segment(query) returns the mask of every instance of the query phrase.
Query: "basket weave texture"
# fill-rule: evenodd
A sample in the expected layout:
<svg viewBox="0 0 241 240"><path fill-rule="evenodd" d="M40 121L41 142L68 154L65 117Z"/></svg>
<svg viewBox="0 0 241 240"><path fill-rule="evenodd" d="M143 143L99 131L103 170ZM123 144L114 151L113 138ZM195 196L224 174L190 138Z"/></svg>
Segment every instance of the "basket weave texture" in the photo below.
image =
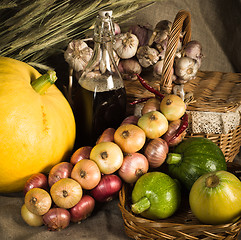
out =
<svg viewBox="0 0 241 240"><path fill-rule="evenodd" d="M187 111L191 111L215 113L226 113L235 112L241 104L241 73L225 73L221 72L199 71L197 74L196 78L188 82L184 86L184 91L187 93L192 93L195 101L187 105ZM143 73L143 76L151 86L166 94L172 93L173 85L171 75L179 37L181 32L185 32L183 39L183 45L191 40L191 18L190 13L184 10L180 10L177 14L173 23L165 55L161 79L155 79L149 72ZM191 137L200 136L210 139L220 147L224 154L227 162L232 162L239 151L241 144L241 125L239 121L239 125L227 132L219 133L193 132L190 128L186 137ZM138 80L135 81L125 80L125 84L128 100L130 102L139 98L155 96L142 87ZM130 107L129 112L134 111Z"/></svg>
<svg viewBox="0 0 241 240"><path fill-rule="evenodd" d="M131 201L131 188L128 184L124 184L119 194L119 207L121 211L124 222L126 235L132 238L138 240L170 239L177 239L181 240L186 239L231 239L236 239L240 232L241 228L241 219L233 223L218 225L205 225L199 222L197 218L193 215L191 211L188 203L188 199L182 199L182 203L178 211L172 216L166 219L160 220L155 221L144 218L133 214L130 209ZM241 174L241 166L237 164L233 163L228 163L228 171L234 173L240 180Z"/></svg>

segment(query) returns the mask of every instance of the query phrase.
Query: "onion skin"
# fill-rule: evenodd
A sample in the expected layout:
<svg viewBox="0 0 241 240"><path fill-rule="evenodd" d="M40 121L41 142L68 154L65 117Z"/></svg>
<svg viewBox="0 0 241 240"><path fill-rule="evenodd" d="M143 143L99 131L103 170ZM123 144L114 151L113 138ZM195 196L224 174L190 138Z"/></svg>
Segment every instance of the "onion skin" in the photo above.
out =
<svg viewBox="0 0 241 240"><path fill-rule="evenodd" d="M122 165L118 171L118 173L122 180L123 180L127 183L132 183L136 182L138 178L147 172L149 168L149 163L147 159L143 154L139 153L133 153L125 156L123 160L123 164Z"/></svg>
<svg viewBox="0 0 241 240"><path fill-rule="evenodd" d="M70 220L70 212L67 210L63 208L52 208L44 215L43 216L43 221L46 226L47 226L49 231L55 231L59 230L64 229L69 226Z"/></svg>
<svg viewBox="0 0 241 240"><path fill-rule="evenodd" d="M71 157L70 162L71 163L74 165L78 162L83 159L89 159L91 150L92 150L92 147L90 146L84 146L80 148L75 151Z"/></svg>
<svg viewBox="0 0 241 240"><path fill-rule="evenodd" d="M169 124L167 132L161 137L167 142L170 147L178 145L182 141L186 134L186 130L183 131L179 136L172 140L171 140L173 136L174 136L176 132L179 128L181 124L181 119L177 119L179 120L171 121Z"/></svg>
<svg viewBox="0 0 241 240"><path fill-rule="evenodd" d="M106 128L98 139L97 138L96 144L103 142L114 142L114 137L115 129L113 128L107 128L107 130Z"/></svg>
<svg viewBox="0 0 241 240"><path fill-rule="evenodd" d="M73 207L69 209L69 210L71 217L71 222L73 222L75 223L85 219L89 217L93 211L95 207L95 202L94 198L89 195L84 195L78 203Z"/></svg>
<svg viewBox="0 0 241 240"><path fill-rule="evenodd" d="M156 168L161 166L164 162L167 156L169 149L167 142L163 139L161 138L157 138L152 140L146 145L144 152L144 154L148 160L150 168Z"/></svg>
<svg viewBox="0 0 241 240"><path fill-rule="evenodd" d="M115 130L114 139L115 143L121 148L124 153L133 153L138 151L144 146L146 139L146 135L144 131L139 126L132 124L124 124L117 128L116 132Z"/></svg>
<svg viewBox="0 0 241 240"><path fill-rule="evenodd" d="M160 104L160 111L164 114L168 121L173 121L177 120L182 117L185 113L186 109L186 105L182 99L178 96L174 94L168 94L170 95L166 95L162 100Z"/></svg>
<svg viewBox="0 0 241 240"><path fill-rule="evenodd" d="M58 181L63 178L69 178L71 176L71 172L73 168L73 165L71 163L67 162L62 162L56 165L50 170L48 178L49 187L53 187L51 186Z"/></svg>
<svg viewBox="0 0 241 240"><path fill-rule="evenodd" d="M79 202L82 197L83 193L82 187L80 185L77 181L71 178L64 178L62 179L61 179L53 185L50 189L50 194L52 198L54 203L59 207L62 208L67 208L65 209L71 208Z"/></svg>
<svg viewBox="0 0 241 240"><path fill-rule="evenodd" d="M31 188L26 194L24 200L26 206L28 210L34 214L39 215L43 215L48 212L52 204L52 200L50 195L46 190L39 188Z"/></svg>
<svg viewBox="0 0 241 240"><path fill-rule="evenodd" d="M48 180L47 176L42 173L37 173L30 176L30 177L26 182L24 186L23 193L24 191L24 195L26 195L26 194L30 189L35 188L41 188L47 191L49 189L48 184Z"/></svg>
<svg viewBox="0 0 241 240"><path fill-rule="evenodd" d="M21 215L23 219L29 226L38 227L43 225L43 219L41 215L38 215L34 214L28 210L25 204L23 204L21 208Z"/></svg>
<svg viewBox="0 0 241 240"><path fill-rule="evenodd" d="M137 125L137 123L139 119L139 117L134 115L131 115L127 117L122 121L123 122L119 125L132 124Z"/></svg>
<svg viewBox="0 0 241 240"><path fill-rule="evenodd" d="M160 100L156 98L151 98L149 99L148 99L146 103L144 105L141 111L142 115L144 115L146 113L153 111L159 111L160 107Z"/></svg>
<svg viewBox="0 0 241 240"><path fill-rule="evenodd" d="M98 166L94 161L87 159L83 159L75 165L73 169L71 174L71 178L75 180L80 184L83 189L87 189L88 190L92 189L97 186L101 178L101 174L100 170Z"/></svg>
<svg viewBox="0 0 241 240"><path fill-rule="evenodd" d="M111 174L109 175L103 175L99 184L93 189L92 189L90 193L95 200L99 202L107 202L113 200L118 194L122 186L122 180L117 175Z"/></svg>

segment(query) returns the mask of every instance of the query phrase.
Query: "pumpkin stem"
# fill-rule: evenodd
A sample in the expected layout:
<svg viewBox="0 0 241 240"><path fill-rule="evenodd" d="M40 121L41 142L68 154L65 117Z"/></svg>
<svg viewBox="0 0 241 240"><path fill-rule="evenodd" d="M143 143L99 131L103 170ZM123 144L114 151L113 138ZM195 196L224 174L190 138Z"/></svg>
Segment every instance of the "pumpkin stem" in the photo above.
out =
<svg viewBox="0 0 241 240"><path fill-rule="evenodd" d="M168 153L168 156L166 162L169 164L178 164L180 163L182 159L182 155L177 153Z"/></svg>
<svg viewBox="0 0 241 240"><path fill-rule="evenodd" d="M52 70L49 70L47 73L34 80L31 84L34 90L41 95L43 95L52 84L54 84L57 79L56 72Z"/></svg>
<svg viewBox="0 0 241 240"><path fill-rule="evenodd" d="M138 202L137 202L131 205L131 209L133 213L138 214L142 213L143 212L148 209L149 209L150 205L150 202L148 198L146 197L141 198Z"/></svg>

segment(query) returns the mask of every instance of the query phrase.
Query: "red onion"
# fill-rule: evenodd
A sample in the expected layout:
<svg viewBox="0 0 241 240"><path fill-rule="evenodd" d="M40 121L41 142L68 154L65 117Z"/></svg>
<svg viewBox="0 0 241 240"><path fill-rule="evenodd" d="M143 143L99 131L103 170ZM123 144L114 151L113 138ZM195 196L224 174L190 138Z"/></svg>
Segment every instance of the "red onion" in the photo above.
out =
<svg viewBox="0 0 241 240"><path fill-rule="evenodd" d="M91 190L91 194L96 201L103 202L111 201L118 193L120 190L122 186L122 180L116 175L113 174L109 175L103 175L100 182L95 188Z"/></svg>
<svg viewBox="0 0 241 240"><path fill-rule="evenodd" d="M70 221L70 213L67 209L61 208L52 208L44 215L43 216L43 220L44 224L48 227L48 230L53 231L64 229L69 225Z"/></svg>
<svg viewBox="0 0 241 240"><path fill-rule="evenodd" d="M131 115L127 117L122 121L121 125L128 124L132 124L137 125L137 123L139 119L139 117L134 115Z"/></svg>
<svg viewBox="0 0 241 240"><path fill-rule="evenodd" d="M71 221L74 222L80 222L80 221L85 219L90 216L93 211L95 206L95 202L94 198L88 195L84 195L78 203L73 207L69 209L71 216Z"/></svg>
<svg viewBox="0 0 241 240"><path fill-rule="evenodd" d="M69 178L71 176L71 172L73 168L73 165L71 163L67 162L62 162L56 165L50 170L48 179L49 187L50 187L55 183L61 179L64 178Z"/></svg>
<svg viewBox="0 0 241 240"><path fill-rule="evenodd" d="M153 111L159 111L160 107L160 100L157 98L153 97L153 98L148 99L144 105L141 111L141 114L144 115L146 113Z"/></svg>
<svg viewBox="0 0 241 240"><path fill-rule="evenodd" d="M80 148L75 151L71 157L70 162L71 163L74 165L78 162L83 159L89 159L90 153L92 149L92 147L90 146L84 146Z"/></svg>
<svg viewBox="0 0 241 240"><path fill-rule="evenodd" d="M181 124L181 119L177 119L179 120L171 121L169 124L167 132L161 137L167 142L169 146L175 146L181 142L186 134L186 129L179 135L175 138L172 141L173 136L175 135Z"/></svg>
<svg viewBox="0 0 241 240"><path fill-rule="evenodd" d="M24 186L23 193L24 191L24 195L26 195L26 194L30 189L35 188L41 188L45 190L48 190L48 180L46 176L42 173L37 173L30 176L30 177L26 182Z"/></svg>
<svg viewBox="0 0 241 240"><path fill-rule="evenodd" d="M158 138L151 140L146 146L144 151L144 155L147 157L149 164L150 167L155 168L156 168L162 165L164 162L167 156L169 149L168 145L166 141L160 138Z"/></svg>
<svg viewBox="0 0 241 240"><path fill-rule="evenodd" d="M143 154L139 153L136 152L136 153L129 154L124 157L122 166L120 168L118 171L119 176L127 183L132 183L136 182L138 178L148 171L149 167L149 164L147 159Z"/></svg>
<svg viewBox="0 0 241 240"><path fill-rule="evenodd" d="M100 143L101 142L114 142L114 137L115 129L113 128L107 128L107 130L106 128L98 139L97 138L96 144Z"/></svg>

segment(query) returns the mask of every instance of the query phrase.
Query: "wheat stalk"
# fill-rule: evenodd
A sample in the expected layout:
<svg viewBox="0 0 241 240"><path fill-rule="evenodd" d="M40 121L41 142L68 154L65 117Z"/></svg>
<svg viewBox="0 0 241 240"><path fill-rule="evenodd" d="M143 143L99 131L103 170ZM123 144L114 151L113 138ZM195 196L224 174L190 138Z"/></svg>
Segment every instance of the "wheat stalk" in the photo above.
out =
<svg viewBox="0 0 241 240"><path fill-rule="evenodd" d="M95 18L99 10L113 9L113 18L120 24L133 16L133 13L154 2L150 0L98 0L94 1L86 0L77 1L71 0L67 0L63 1L59 0L19 0L11 1L3 0L0 9L0 38L0 55L9 57L28 62L33 62L41 64L51 55L64 50L67 46L68 42L75 38L83 38L90 27L94 24Z"/></svg>

